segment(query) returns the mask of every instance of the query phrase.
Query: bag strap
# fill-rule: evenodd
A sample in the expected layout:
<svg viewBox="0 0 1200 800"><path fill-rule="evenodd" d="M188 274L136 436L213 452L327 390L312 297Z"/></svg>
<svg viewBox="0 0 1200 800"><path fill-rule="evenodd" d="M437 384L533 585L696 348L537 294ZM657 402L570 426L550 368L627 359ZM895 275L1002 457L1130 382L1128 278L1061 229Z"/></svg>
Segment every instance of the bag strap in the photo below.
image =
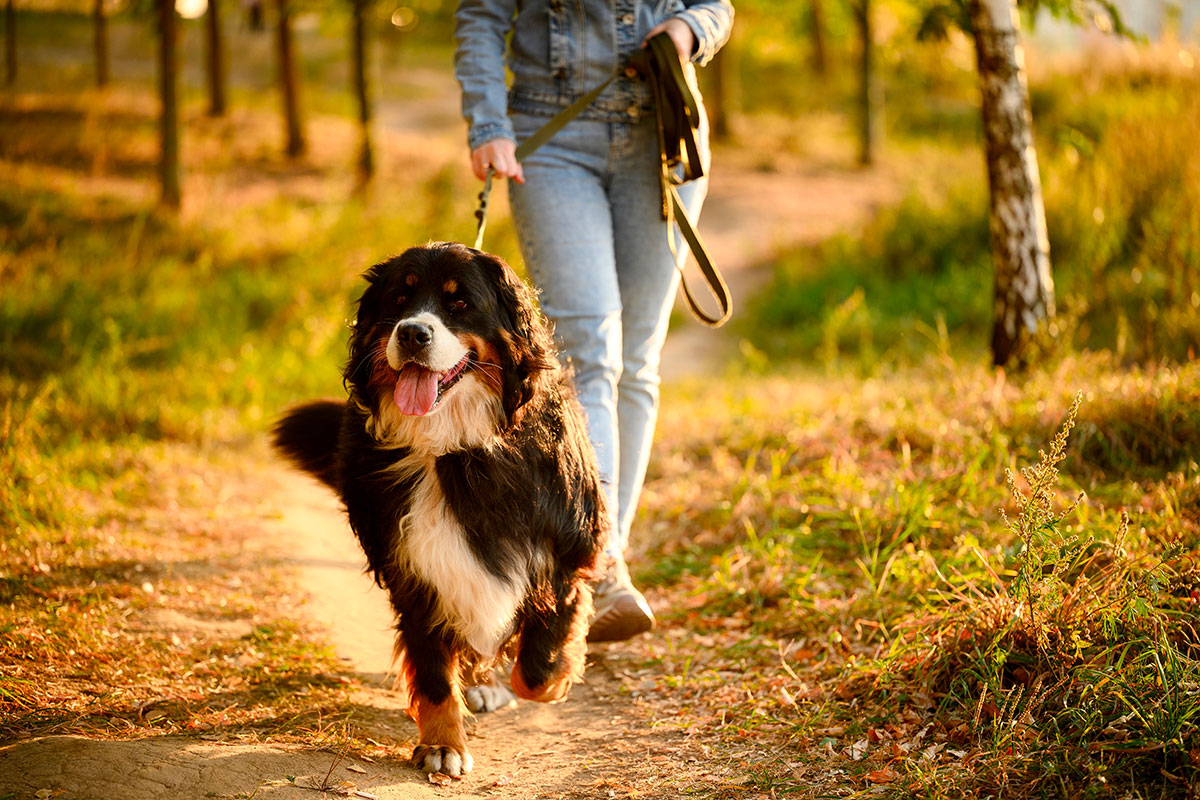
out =
<svg viewBox="0 0 1200 800"><path fill-rule="evenodd" d="M703 168L695 133L701 122L699 105L689 85L673 42L665 32L650 38L646 47L634 52L628 62L648 84L654 101L660 160L660 181L662 200L662 214L667 223L667 237L675 268L680 271L681 287L692 314L701 322L712 327L720 327L731 317L732 301L729 289L697 231L676 189L676 185L704 176ZM624 70L619 69L601 84L579 98L557 114L516 148L516 158L519 163L548 141L571 120L588 107ZM722 310L719 316L712 316L699 307L684 274L684 259L680 259L673 230L677 226L688 249L695 258L711 293ZM487 221L488 204L495 170L489 167L476 211L477 227L474 248L481 249ZM675 174L675 167L681 167L681 176Z"/></svg>

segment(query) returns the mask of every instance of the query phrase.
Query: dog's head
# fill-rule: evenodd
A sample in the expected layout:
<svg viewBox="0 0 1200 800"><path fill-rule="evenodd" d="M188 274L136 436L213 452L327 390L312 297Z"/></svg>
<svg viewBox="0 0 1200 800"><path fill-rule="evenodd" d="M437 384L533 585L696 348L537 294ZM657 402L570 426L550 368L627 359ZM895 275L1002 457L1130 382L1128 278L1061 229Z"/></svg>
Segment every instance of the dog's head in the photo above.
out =
<svg viewBox="0 0 1200 800"><path fill-rule="evenodd" d="M414 436L426 439L433 428L446 429L437 439L458 439L457 445L470 444L513 428L548 372L556 366L548 336L528 288L507 264L498 257L454 243L435 243L413 248L366 271L367 287L359 301L345 377L358 401L370 415L376 437L407 445Z"/></svg>

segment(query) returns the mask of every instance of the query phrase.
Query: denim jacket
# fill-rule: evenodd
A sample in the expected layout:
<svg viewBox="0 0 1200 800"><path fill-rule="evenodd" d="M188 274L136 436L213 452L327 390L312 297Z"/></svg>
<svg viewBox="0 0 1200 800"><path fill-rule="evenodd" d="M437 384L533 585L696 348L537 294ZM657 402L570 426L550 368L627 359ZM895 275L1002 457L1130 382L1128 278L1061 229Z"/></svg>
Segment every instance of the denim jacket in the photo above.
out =
<svg viewBox="0 0 1200 800"><path fill-rule="evenodd" d="M472 149L497 138L515 139L508 111L550 116L605 80L639 46L646 33L669 17L678 17L689 25L697 40L691 61L699 66L708 63L729 37L735 12L730 0L460 0L455 17L455 74L462 88L463 113L469 125L468 142ZM649 93L638 78L623 74L579 117L607 121L634 121L652 109ZM514 77L510 89L506 84L506 65ZM506 53L505 40L511 30L512 36Z"/></svg>

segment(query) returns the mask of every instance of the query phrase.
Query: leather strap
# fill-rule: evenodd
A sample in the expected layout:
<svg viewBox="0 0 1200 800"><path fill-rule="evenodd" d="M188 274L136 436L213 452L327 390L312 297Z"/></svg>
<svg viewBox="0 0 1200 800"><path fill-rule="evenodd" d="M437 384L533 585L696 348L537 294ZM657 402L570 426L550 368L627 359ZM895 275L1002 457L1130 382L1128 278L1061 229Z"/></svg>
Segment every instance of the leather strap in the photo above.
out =
<svg viewBox="0 0 1200 800"><path fill-rule="evenodd" d="M704 172L696 137L701 122L699 105L684 74L674 43L666 33L651 38L645 47L631 55L630 63L648 83L654 98L660 159L660 178L663 215L668 224L668 244L680 276L684 296L693 315L701 322L712 327L720 327L731 317L733 300L727 285L704 244L676 190L677 185L703 176ZM720 305L720 316L713 316L701 309L687 281L683 261L678 254L673 229L676 224L705 279L709 290Z"/></svg>
<svg viewBox="0 0 1200 800"><path fill-rule="evenodd" d="M667 222L667 239L676 267L681 272L681 286L692 314L701 322L712 327L722 326L732 315L732 301L728 287L712 259L677 192L676 185L701 177L704 173L695 134L700 124L699 105L689 85L673 42L666 33L659 33L631 56L629 63L648 84L654 101L660 160L660 177L663 217ZM516 148L516 157L519 163L546 142L595 100L622 73L620 69L600 85L579 98L556 115ZM684 274L684 259L680 259L673 230L677 225L684 241L696 260L711 293L721 308L720 316L712 316L699 307ZM494 171L489 167L479 198L479 206L475 214L478 222L474 247L480 250L486 228L488 205Z"/></svg>

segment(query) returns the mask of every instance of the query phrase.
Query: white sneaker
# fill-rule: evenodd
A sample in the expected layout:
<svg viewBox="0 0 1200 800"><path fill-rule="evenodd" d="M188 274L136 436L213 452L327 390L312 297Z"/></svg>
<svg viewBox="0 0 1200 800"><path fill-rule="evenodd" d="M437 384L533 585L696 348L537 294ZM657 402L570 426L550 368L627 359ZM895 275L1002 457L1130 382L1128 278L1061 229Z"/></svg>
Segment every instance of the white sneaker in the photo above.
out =
<svg viewBox="0 0 1200 800"><path fill-rule="evenodd" d="M620 562L614 565L594 589L594 612L587 638L588 642L600 642L623 641L654 628L655 622L653 613L644 597L632 584L624 563Z"/></svg>

